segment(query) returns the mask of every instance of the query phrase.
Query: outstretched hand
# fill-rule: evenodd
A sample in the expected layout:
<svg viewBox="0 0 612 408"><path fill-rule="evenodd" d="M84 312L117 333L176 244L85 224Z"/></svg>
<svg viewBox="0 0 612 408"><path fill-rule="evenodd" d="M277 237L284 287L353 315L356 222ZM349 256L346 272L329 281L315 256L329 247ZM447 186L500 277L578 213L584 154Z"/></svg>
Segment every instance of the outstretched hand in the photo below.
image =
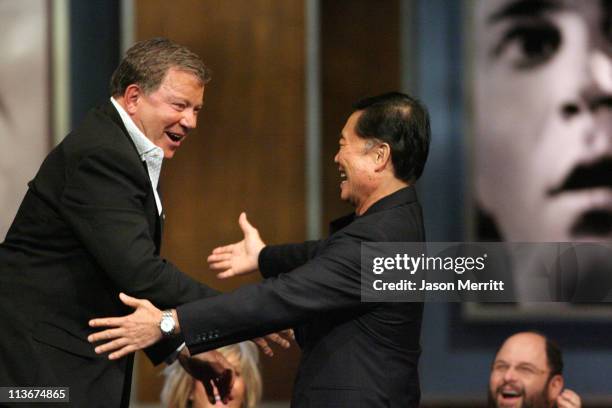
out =
<svg viewBox="0 0 612 408"><path fill-rule="evenodd" d="M250 224L247 219L246 213L241 213L238 221L244 235L244 239L242 241L228 245L215 248L207 259L209 266L212 270L219 271L218 278L222 279L254 272L258 269L258 259L260 251L266 246L262 240L257 229Z"/></svg>
<svg viewBox="0 0 612 408"><path fill-rule="evenodd" d="M95 347L95 352L99 354L107 352L112 352L108 357L111 360L118 359L128 354L148 347L160 340L163 336L158 326L162 316L162 311L156 308L149 300L133 298L121 292L120 298L123 303L135 309L136 309L132 314L121 317L110 317L94 319L89 322L90 327L110 327L105 330L93 334L88 337L89 343L95 343L101 341L105 342Z"/></svg>

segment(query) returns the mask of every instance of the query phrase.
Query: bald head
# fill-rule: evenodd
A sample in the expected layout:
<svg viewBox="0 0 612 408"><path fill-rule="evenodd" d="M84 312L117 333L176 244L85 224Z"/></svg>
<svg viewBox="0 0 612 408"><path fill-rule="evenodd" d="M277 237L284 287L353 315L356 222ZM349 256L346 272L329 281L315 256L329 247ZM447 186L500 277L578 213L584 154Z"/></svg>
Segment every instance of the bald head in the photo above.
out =
<svg viewBox="0 0 612 408"><path fill-rule="evenodd" d="M552 407L555 400L563 388L563 379L561 375L562 365L558 348L541 334L532 332L522 332L509 337L502 345L498 351L493 362L490 378L489 389L489 399L491 407L516 408L524 408L529 407L538 408Z"/></svg>
<svg viewBox="0 0 612 408"><path fill-rule="evenodd" d="M519 332L509 337L498 350L498 354L505 346L517 348L523 347L527 347L526 354L528 349L529 350L534 353L543 354L545 358L545 362L549 369L550 369L551 375L562 374L563 370L563 363L561 350L557 344L542 334L537 332L528 331L526 332Z"/></svg>

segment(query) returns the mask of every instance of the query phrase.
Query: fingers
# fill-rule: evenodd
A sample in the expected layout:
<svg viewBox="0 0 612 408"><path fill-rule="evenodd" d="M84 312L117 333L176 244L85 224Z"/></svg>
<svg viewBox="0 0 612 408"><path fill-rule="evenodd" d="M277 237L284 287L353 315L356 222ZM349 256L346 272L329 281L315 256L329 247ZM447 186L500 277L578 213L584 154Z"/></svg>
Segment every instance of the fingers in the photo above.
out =
<svg viewBox="0 0 612 408"><path fill-rule="evenodd" d="M232 256L232 252L226 252L214 253L213 251L213 254L209 255L207 259L208 264L213 264L217 263L231 260Z"/></svg>
<svg viewBox="0 0 612 408"><path fill-rule="evenodd" d="M129 296L124 293L120 293L119 295L120 299L124 304L133 308L137 308L138 306L142 304L143 300L139 299Z"/></svg>
<svg viewBox="0 0 612 408"><path fill-rule="evenodd" d="M245 237L254 232L256 232L256 229L250 224L248 220L245 212L242 212L239 217L239 225L242 230Z"/></svg>
<svg viewBox="0 0 612 408"><path fill-rule="evenodd" d="M213 248L212 254L216 255L217 254L223 254L227 253L231 254L231 253L233 250L235 244L229 244L229 245L218 247L217 246L214 250Z"/></svg>
<svg viewBox="0 0 612 408"><path fill-rule="evenodd" d="M108 340L116 338L121 336L123 332L123 328L117 328L113 329L109 329L89 335L87 339L90 343L94 343L103 340Z"/></svg>
<svg viewBox="0 0 612 408"><path fill-rule="evenodd" d="M211 381L207 381L203 381L202 383L206 392L209 402L214 405L216 402L216 398L214 389Z"/></svg>
<svg viewBox="0 0 612 408"><path fill-rule="evenodd" d="M224 279L232 277L236 275L232 268L223 272L221 272L217 274L217 278L222 279Z"/></svg>
<svg viewBox="0 0 612 408"><path fill-rule="evenodd" d="M565 389L557 398L557 406L560 408L581 408L581 399L578 394L573 391L569 389Z"/></svg>
<svg viewBox="0 0 612 408"><path fill-rule="evenodd" d="M265 355L272 357L274 353L268 342L269 341L273 342L286 349L290 348L291 344L288 339L295 340L294 334L292 329L287 329L280 332L284 335L282 336L278 333L272 333L265 336L265 338L258 338L252 339L258 346Z"/></svg>
<svg viewBox="0 0 612 408"><path fill-rule="evenodd" d="M292 339L290 340L295 340L295 335L293 329L286 329L280 332L287 338Z"/></svg>
<svg viewBox="0 0 612 408"><path fill-rule="evenodd" d="M224 271L231 268L233 266L232 265L231 261L224 261L220 262L217 262L213 264L209 264L209 267L213 270L220 270Z"/></svg>
<svg viewBox="0 0 612 408"><path fill-rule="evenodd" d="M130 343L128 339L123 337L119 337L114 340L103 344L95 348L95 353L100 354L112 351L112 353L107 357L111 360L115 360L123 357L138 350L138 347ZM93 342L99 341L95 339L97 335L104 335L99 339L104 339L114 337L118 337L114 334L109 337L103 333L119 330L118 328L114 330L108 330L104 332L94 334L88 337L88 341Z"/></svg>
<svg viewBox="0 0 612 408"><path fill-rule="evenodd" d="M121 349L127 345L128 344L128 340L124 338L121 337L109 342L103 344L95 348L95 353L100 354Z"/></svg>
<svg viewBox="0 0 612 408"><path fill-rule="evenodd" d="M266 335L266 339L271 341L279 345L283 348L288 349L286 348L290 348L290 342L279 335L280 334L275 333L271 333L273 334Z"/></svg>
<svg viewBox="0 0 612 408"><path fill-rule="evenodd" d="M120 350L112 353L108 356L109 360L116 360L135 352L139 349L135 346L130 344L124 347Z"/></svg>
<svg viewBox="0 0 612 408"><path fill-rule="evenodd" d="M266 340L262 338L255 338L253 340L265 355L271 357L275 354L271 348L268 344Z"/></svg>
<svg viewBox="0 0 612 408"><path fill-rule="evenodd" d="M126 317L109 317L105 318L101 318L93 319L89 321L89 327L117 327L122 326L125 322Z"/></svg>
<svg viewBox="0 0 612 408"><path fill-rule="evenodd" d="M230 369L226 369L222 375L214 379L214 384L218 392L223 404L228 404L231 399L231 390L233 386L233 382L234 378L233 371Z"/></svg>

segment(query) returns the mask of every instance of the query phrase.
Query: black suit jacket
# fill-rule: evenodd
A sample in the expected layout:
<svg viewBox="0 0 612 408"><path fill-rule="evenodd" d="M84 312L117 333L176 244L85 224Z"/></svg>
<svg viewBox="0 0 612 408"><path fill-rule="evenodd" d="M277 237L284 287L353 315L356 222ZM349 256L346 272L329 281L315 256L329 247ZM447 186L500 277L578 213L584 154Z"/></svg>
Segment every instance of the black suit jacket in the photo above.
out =
<svg viewBox="0 0 612 408"><path fill-rule="evenodd" d="M115 407L128 405L133 357L110 362L105 355L97 356L86 338L92 331L88 326L88 320L96 317L124 315L130 311L117 299L119 291L141 298L149 299L161 308L169 308L181 303L212 295L216 292L181 273L176 267L159 256L162 221L159 217L148 173L115 108L109 102L89 112L81 126L62 141L47 157L32 181L4 243L0 245L0 363L0 386L33 386L54 385L69 386L73 407L94 406ZM154 363L160 363L177 344L172 340L145 351Z"/></svg>
<svg viewBox="0 0 612 408"><path fill-rule="evenodd" d="M379 200L361 217L347 216L333 223L331 236L325 240L297 244L266 247L259 256L260 270L267 279L258 284L242 287L231 293L180 306L177 310L181 327L190 351L195 353L251 338L291 326L298 326L297 333L303 352L293 392L292 407L417 407L420 395L417 368L420 351L419 341L423 307L421 303L361 303L360 247L362 242L404 242L425 240L421 209L414 188L408 187Z"/></svg>

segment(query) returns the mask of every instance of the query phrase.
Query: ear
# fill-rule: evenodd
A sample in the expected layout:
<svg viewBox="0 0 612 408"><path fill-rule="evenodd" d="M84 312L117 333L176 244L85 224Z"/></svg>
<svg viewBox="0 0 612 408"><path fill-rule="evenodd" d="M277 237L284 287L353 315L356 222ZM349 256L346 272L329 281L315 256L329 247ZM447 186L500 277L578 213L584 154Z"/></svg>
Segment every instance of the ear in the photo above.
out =
<svg viewBox="0 0 612 408"><path fill-rule="evenodd" d="M130 84L126 89L123 95L124 102L126 111L130 114L136 113L138 106L139 101L143 94L141 88L136 84Z"/></svg>
<svg viewBox="0 0 612 408"><path fill-rule="evenodd" d="M391 151L390 147L388 143L381 143L372 149L373 154L373 158L375 162L375 171L379 172L385 169L391 162Z"/></svg>
<svg viewBox="0 0 612 408"><path fill-rule="evenodd" d="M549 401L555 401L562 391L564 387L564 380L562 375L557 374L550 379L548 385L548 397Z"/></svg>

